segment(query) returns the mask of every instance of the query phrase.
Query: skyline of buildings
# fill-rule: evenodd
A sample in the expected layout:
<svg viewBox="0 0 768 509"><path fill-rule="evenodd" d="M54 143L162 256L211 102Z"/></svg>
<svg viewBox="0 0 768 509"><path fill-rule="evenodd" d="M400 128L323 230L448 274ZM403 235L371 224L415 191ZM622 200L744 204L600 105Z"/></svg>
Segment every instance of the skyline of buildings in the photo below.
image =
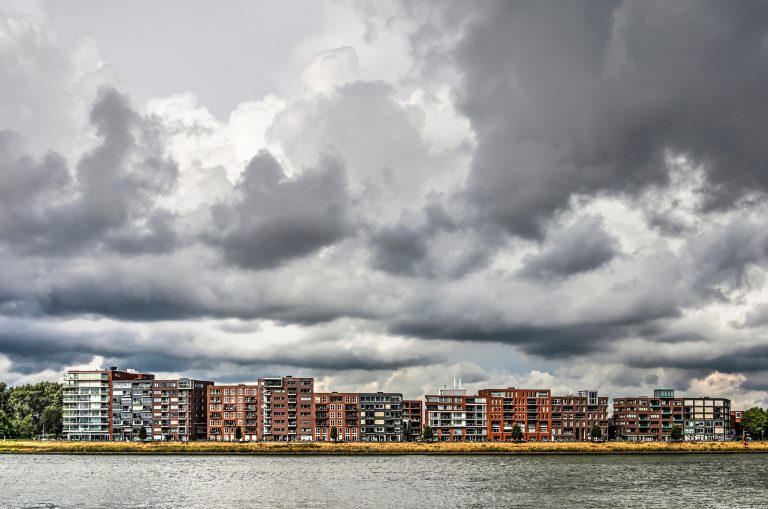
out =
<svg viewBox="0 0 768 509"><path fill-rule="evenodd" d="M168 441L329 441L398 442L419 439L428 424L436 441L463 442L524 440L529 441L578 441L599 437L635 441L670 441L673 427L678 426L685 440L717 441L730 440L739 429L740 410L732 410L730 399L714 396L676 397L674 389L655 389L653 396L614 397L612 416L608 411L610 399L595 389L581 390L574 394L552 394L551 389L513 388L483 388L472 394L460 385L438 389L437 394L426 394L423 399L404 399L400 392L314 392L314 378L289 376L259 378L257 384L223 384L186 378L159 380L153 374L111 367L107 369L67 371L64 378L63 431L69 440L110 440L127 441L141 439ZM521 436L514 436L518 426Z"/></svg>

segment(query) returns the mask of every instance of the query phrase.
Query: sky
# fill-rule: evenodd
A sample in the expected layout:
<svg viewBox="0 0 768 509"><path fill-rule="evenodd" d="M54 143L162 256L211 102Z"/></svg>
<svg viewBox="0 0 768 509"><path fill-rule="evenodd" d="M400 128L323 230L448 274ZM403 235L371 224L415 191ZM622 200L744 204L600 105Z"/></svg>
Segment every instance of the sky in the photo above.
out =
<svg viewBox="0 0 768 509"><path fill-rule="evenodd" d="M60 379L66 369L117 366L158 374L240 383L275 375L315 376L318 390L396 391L417 398L461 378L465 387L533 387L568 393L587 388L615 397L647 394L661 386L689 396L729 396L737 408L768 404L768 228L768 99L768 4L756 1L592 1L565 3L526 1L449 2L285 1L74 3L0 0L0 378L12 384Z"/></svg>

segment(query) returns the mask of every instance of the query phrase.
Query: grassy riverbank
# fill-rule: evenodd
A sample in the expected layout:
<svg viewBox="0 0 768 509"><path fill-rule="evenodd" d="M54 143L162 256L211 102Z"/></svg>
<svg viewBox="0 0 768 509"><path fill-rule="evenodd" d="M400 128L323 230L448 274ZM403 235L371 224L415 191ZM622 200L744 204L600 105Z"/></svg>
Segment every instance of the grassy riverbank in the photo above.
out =
<svg viewBox="0 0 768 509"><path fill-rule="evenodd" d="M450 455L455 454L632 454L657 453L691 453L768 452L768 442L750 444L746 450L741 442L670 443L524 443L336 443L295 442L291 443L224 443L202 442L184 444L180 443L52 442L0 440L0 453L13 454L246 454L267 455L298 454L321 455L325 454L356 455L387 454L391 455L422 454Z"/></svg>

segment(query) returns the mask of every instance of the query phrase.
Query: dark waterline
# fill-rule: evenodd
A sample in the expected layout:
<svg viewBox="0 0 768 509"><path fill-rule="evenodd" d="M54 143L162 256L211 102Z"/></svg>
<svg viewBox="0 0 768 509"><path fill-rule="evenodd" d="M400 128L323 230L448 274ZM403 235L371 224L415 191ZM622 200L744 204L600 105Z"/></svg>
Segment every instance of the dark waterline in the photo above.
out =
<svg viewBox="0 0 768 509"><path fill-rule="evenodd" d="M638 508L680 507L713 508L768 508L768 480L765 475L767 455L710 454L702 455L564 456L382 456L278 457L256 456L100 456L0 455L0 508L112 508L323 507L399 507L437 507Z"/></svg>

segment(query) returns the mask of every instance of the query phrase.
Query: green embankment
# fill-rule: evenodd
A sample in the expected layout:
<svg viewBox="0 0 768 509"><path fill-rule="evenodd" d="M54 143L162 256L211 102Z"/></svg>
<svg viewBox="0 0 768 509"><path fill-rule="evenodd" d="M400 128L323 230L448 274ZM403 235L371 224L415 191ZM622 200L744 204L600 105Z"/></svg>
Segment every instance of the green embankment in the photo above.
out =
<svg viewBox="0 0 768 509"><path fill-rule="evenodd" d="M603 443L326 443L303 442L283 443L226 443L198 442L185 444L179 443L64 442L53 442L0 440L0 453L13 454L252 454L259 455L282 454L297 454L320 455L324 454L359 455L387 454L391 455L412 454L436 454L441 455L468 454L612 454L673 453L697 453L768 452L768 442L753 442L746 448L739 442L669 443L642 443L638 444L609 442Z"/></svg>

